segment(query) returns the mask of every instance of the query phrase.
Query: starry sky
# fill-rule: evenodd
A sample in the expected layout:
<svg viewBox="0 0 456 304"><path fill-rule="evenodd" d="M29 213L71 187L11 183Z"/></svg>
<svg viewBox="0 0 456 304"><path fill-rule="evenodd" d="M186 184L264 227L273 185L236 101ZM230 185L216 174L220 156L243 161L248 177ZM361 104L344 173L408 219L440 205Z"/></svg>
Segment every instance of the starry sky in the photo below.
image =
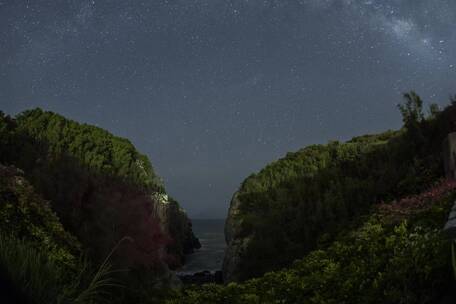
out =
<svg viewBox="0 0 456 304"><path fill-rule="evenodd" d="M353 136L401 127L401 119L396 107L404 91L415 90L428 102L447 103L449 94L455 94L456 58L456 0L155 0L147 1L115 0L0 1L0 109L9 114L36 107L57 112L75 120L97 125L117 135L129 138L140 151L148 155L170 194L175 197L193 218L225 218L231 196L243 179L269 162L309 144L348 139Z"/></svg>

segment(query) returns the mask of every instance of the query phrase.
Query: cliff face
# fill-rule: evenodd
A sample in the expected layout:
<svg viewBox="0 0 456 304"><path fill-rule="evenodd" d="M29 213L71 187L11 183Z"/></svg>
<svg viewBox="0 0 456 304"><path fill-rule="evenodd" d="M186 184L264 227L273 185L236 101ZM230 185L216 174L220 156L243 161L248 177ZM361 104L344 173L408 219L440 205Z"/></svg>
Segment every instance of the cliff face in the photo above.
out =
<svg viewBox="0 0 456 304"><path fill-rule="evenodd" d="M248 246L250 240L250 236L241 234L242 219L240 217L240 212L239 208L241 203L238 197L238 192L236 192L231 201L227 219L225 223L225 238L227 245L225 253L222 272L223 272L223 278L224 282L238 281L242 279L241 263L242 257L242 253Z"/></svg>
<svg viewBox="0 0 456 304"><path fill-rule="evenodd" d="M192 224L185 211L179 207L178 203L172 200L166 194L156 193L151 195L153 202L153 214L159 221L163 231L172 237L167 246L167 251L171 258L168 263L171 268L176 268L182 265L185 261L185 255L194 252L194 249L199 249L201 246L199 240L195 236L192 230Z"/></svg>

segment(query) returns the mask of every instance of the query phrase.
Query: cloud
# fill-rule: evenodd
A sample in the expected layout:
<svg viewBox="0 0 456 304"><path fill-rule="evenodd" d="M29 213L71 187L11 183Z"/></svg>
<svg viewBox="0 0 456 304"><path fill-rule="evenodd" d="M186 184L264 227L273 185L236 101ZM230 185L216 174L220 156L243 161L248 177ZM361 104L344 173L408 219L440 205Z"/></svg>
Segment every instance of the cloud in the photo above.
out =
<svg viewBox="0 0 456 304"><path fill-rule="evenodd" d="M350 12L350 18L357 18L364 21L367 26L365 29L376 32L385 37L402 49L406 50L407 54L412 53L420 56L424 59L431 60L435 59L441 60L442 56L441 45L440 41L447 39L442 37L441 28L451 28L453 23L449 22L455 14L447 11L452 11L449 4L444 0L429 0L425 1L409 0L326 0L319 2L316 0L303 0L301 1L314 9L333 9L342 7L348 12Z"/></svg>
<svg viewBox="0 0 456 304"><path fill-rule="evenodd" d="M394 19L385 22L385 27L386 25L390 29L392 34L396 36L399 39L407 39L414 31L416 27L415 23L409 20L406 20L394 18Z"/></svg>
<svg viewBox="0 0 456 304"><path fill-rule="evenodd" d="M432 34L421 29L417 21L409 18L404 18L396 16L390 16L381 14L377 14L373 19L374 27L380 29L380 32L391 39L393 43L395 43L407 52L408 55L412 54L420 56L422 59L431 60L435 59L440 60L442 57L442 52L439 52L439 46L434 44L434 41L439 41L439 39L434 39Z"/></svg>

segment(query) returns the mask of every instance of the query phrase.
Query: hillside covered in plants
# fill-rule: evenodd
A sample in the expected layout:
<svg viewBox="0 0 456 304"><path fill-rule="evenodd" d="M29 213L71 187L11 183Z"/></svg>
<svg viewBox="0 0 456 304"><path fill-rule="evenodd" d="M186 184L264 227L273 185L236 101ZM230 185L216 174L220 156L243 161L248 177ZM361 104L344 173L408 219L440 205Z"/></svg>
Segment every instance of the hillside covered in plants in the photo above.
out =
<svg viewBox="0 0 456 304"><path fill-rule="evenodd" d="M211 284L187 288L177 293L168 303L439 303L445 298L447 302L453 285L450 242L441 232L456 197L456 183L445 178L443 162L443 142L449 132L455 131L455 102L441 110L433 104L426 114L421 99L414 92L405 95L405 101L399 108L403 116L404 126L401 130L357 137L345 143L331 142L326 145L311 146L286 156L247 178L233 198L226 225L227 250L223 271L228 284L223 286Z"/></svg>
<svg viewBox="0 0 456 304"><path fill-rule="evenodd" d="M2 303L55 303L59 301L76 302L84 298L89 302L97 299L96 295L89 291L88 285L91 275L88 271L88 264L79 259L82 252L81 246L77 239L65 230L56 214L52 210L50 204L40 196L23 176L23 172L13 167L7 167L0 165L0 292L0 299ZM106 275L104 271L101 275Z"/></svg>
<svg viewBox="0 0 456 304"><path fill-rule="evenodd" d="M405 101L399 108L403 114L404 127L397 131L388 131L381 134L360 136L343 143L334 141L324 145L314 145L304 148L268 165L259 172L247 178L233 197L225 229L228 246L224 264L225 279L229 281L243 280L261 275L268 271L277 270L290 264L323 243L331 241L335 234L359 216L367 213L373 204L394 199L421 192L443 177L442 143L446 136L453 128L455 106L451 105L441 112L434 104L429 110L423 109L423 101L414 93L405 94Z"/></svg>
<svg viewBox="0 0 456 304"><path fill-rule="evenodd" d="M232 282L224 286L212 284L190 287L176 294L165 303L172 304L223 303L243 304L260 303L355 303L440 303L443 298L448 297L447 293L453 286L450 243L443 237L441 229L456 198L456 183L452 181L441 181L420 194L387 203L377 205L370 214L359 219L356 227L344 229L334 237L334 241L311 251L303 257L294 261L291 266L281 270L267 273L262 276L239 283Z"/></svg>
<svg viewBox="0 0 456 304"><path fill-rule="evenodd" d="M111 266L117 272L110 274L123 289L116 289L111 298L118 300L139 299L156 287L179 284L178 279L168 270L182 265L185 255L200 245L191 229L191 224L185 213L174 200L167 195L160 179L155 173L147 157L139 153L128 140L114 136L102 129L72 121L54 113L37 109L23 112L14 118L0 113L0 161L2 172L0 199L0 221L1 235L6 245L1 250L9 250L1 261L6 270L1 276L19 289L31 277L36 276L37 283L41 280L39 268L27 270L19 280L15 278L14 265L21 265L7 262L15 254L13 248L24 251L27 258L33 251L52 266L43 272L43 284L30 286L26 294L29 302L44 303L35 295L46 291L46 274L55 279L63 274L69 281L58 292L58 296L67 297L61 293L80 280L87 279L92 275L94 282L104 281L102 277L96 275L99 265L103 265L101 273ZM29 267L38 267L39 260L32 260ZM56 296L52 301L60 301Z"/></svg>
<svg viewBox="0 0 456 304"><path fill-rule="evenodd" d="M129 141L116 138L101 129L72 122L56 114L39 110L28 111L13 118L2 114L0 122L0 217L0 269L3 287L7 285L9 292L0 294L29 303L204 303L440 303L453 288L450 241L441 232L456 197L456 182L444 176L443 143L448 134L456 130L456 101L441 110L433 104L427 112L420 97L411 91L399 107L405 124L400 130L356 137L344 143L334 141L324 145L313 145L287 155L247 178L233 197L225 229L228 244L224 264L224 284L182 285L168 269L180 266L184 254L192 251L198 244L179 205L169 197L147 159L136 151Z"/></svg>

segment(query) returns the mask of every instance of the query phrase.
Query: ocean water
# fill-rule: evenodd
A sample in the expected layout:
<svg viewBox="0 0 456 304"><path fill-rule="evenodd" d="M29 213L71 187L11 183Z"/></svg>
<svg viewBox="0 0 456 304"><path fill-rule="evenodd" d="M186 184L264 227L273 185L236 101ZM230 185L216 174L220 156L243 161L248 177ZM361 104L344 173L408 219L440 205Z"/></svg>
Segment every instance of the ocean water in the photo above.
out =
<svg viewBox="0 0 456 304"><path fill-rule="evenodd" d="M189 274L206 270L212 271L221 270L222 266L225 248L226 247L224 235L224 224L225 220L210 220L192 220L194 234L198 237L202 246L199 250L195 250L195 253L186 256L186 264L177 272L180 274Z"/></svg>

